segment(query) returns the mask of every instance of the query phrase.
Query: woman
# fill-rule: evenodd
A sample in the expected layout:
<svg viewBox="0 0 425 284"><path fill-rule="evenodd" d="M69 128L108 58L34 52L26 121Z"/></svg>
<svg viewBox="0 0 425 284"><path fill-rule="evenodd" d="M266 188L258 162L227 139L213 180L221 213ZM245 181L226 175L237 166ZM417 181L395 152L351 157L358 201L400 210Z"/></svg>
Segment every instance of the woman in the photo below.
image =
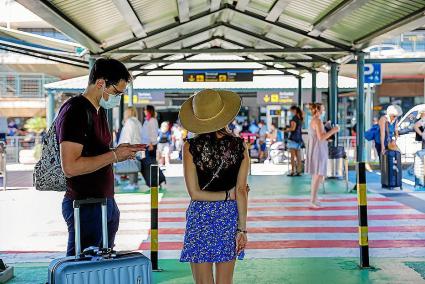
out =
<svg viewBox="0 0 425 284"><path fill-rule="evenodd" d="M375 146L381 161L381 155L385 154L385 151L392 147L396 147L396 141L398 137L398 131L397 127L398 117L402 115L402 111L399 105L391 105L387 107L386 114L379 119L380 139L379 138L380 143L375 143Z"/></svg>
<svg viewBox="0 0 425 284"><path fill-rule="evenodd" d="M310 204L312 208L319 208L320 204L318 201L317 194L320 184L324 179L327 174L328 150L328 139L339 131L339 125L332 128L326 133L321 116L325 112L324 106L320 103L313 103L310 107L312 115L312 119L309 126L308 135L307 157L306 158L305 172L312 175Z"/></svg>
<svg viewBox="0 0 425 284"><path fill-rule="evenodd" d="M246 220L247 216L247 178L250 162L246 145L241 138L233 136L226 127L238 113L241 105L241 99L237 94L228 91L207 89L199 92L190 98L182 105L179 115L182 126L197 136L188 140L183 147L183 161L185 182L191 201L186 213L187 222L183 248L180 262L190 262L193 276L195 283L232 283L234 269L236 257L243 258L243 251L247 242ZM213 274L213 265L215 265L215 278Z"/></svg>
<svg viewBox="0 0 425 284"><path fill-rule="evenodd" d="M303 114L300 108L296 106L293 106L289 109L292 116L290 123L290 127L285 130L285 132L289 132L288 142L287 146L289 150L291 157L291 172L288 176L302 176L302 166L301 151L301 147L303 142L302 138L302 134Z"/></svg>
<svg viewBox="0 0 425 284"><path fill-rule="evenodd" d="M421 141L422 143L422 149L425 149L425 130L424 132L425 126L425 111L422 111L420 114L420 119L415 123L414 128L414 129L416 133L416 141Z"/></svg>
<svg viewBox="0 0 425 284"><path fill-rule="evenodd" d="M158 137L157 156L157 161L158 159L160 165L163 166L165 165L168 166L170 162L170 148L172 140L171 139L171 134L169 122L163 121L161 125Z"/></svg>
<svg viewBox="0 0 425 284"><path fill-rule="evenodd" d="M124 125L121 131L118 143L118 145L123 144L142 144L142 139L141 135L142 131L142 125L137 117L137 113L135 108L128 108L124 113ZM138 189L138 184L137 186L138 178L138 171L135 173L128 173L130 184L124 188L129 190ZM138 161L134 160L129 160L124 163L138 163Z"/></svg>
<svg viewBox="0 0 425 284"><path fill-rule="evenodd" d="M142 144L148 145L146 152L146 158L151 161L155 161L156 157L156 153L158 140L158 122L155 116L155 108L151 105L147 105L144 110L145 117L142 128Z"/></svg>

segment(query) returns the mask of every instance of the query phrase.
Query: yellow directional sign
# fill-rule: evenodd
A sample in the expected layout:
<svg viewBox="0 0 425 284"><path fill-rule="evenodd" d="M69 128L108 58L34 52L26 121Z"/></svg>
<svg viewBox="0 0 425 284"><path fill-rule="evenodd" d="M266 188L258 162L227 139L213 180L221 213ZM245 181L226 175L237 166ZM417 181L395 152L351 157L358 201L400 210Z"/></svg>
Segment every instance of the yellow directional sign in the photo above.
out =
<svg viewBox="0 0 425 284"><path fill-rule="evenodd" d="M263 98L264 102L268 103L270 100L270 99L269 95L265 95Z"/></svg>

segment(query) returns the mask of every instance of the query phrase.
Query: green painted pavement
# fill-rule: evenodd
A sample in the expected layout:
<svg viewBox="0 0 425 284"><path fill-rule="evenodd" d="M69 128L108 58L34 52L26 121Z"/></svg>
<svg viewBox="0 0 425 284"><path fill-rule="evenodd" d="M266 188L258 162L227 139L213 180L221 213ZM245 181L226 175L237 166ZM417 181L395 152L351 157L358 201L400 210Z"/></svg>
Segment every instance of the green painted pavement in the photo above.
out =
<svg viewBox="0 0 425 284"><path fill-rule="evenodd" d="M235 272L234 283L245 283L272 284L276 283L295 284L313 283L317 284L326 283L342 283L346 284L369 283L383 283L387 284L398 283L425 283L423 276L425 269L425 261L422 259L380 259L372 260L372 265L376 265L374 269L359 269L358 265L358 260L353 258L292 258L290 259L250 259L242 261L238 261ZM154 283L173 284L182 284L193 283L189 264L185 263L180 263L176 260L160 260L159 265L165 271L153 273ZM15 278L7 283L14 284L20 284L45 283L47 275L47 264L17 264L15 267Z"/></svg>
<svg viewBox="0 0 425 284"><path fill-rule="evenodd" d="M251 188L250 195L258 197L263 196L286 195L310 195L310 187L311 177L307 175L299 177L290 177L279 175L271 175L269 176L248 176L248 182ZM166 190L164 192L164 197L169 198L188 197L183 178L167 178ZM330 179L325 181L325 188L326 194L347 194L345 181L340 180ZM323 189L321 186L319 193L319 195L323 195Z"/></svg>

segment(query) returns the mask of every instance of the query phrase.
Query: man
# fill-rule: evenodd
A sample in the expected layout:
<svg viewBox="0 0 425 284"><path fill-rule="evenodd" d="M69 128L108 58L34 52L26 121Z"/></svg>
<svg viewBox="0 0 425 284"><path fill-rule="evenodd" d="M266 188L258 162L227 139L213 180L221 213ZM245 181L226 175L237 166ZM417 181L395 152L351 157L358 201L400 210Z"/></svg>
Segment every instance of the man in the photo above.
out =
<svg viewBox="0 0 425 284"><path fill-rule="evenodd" d="M115 59L98 59L91 70L88 85L83 94L68 100L60 109L56 122L57 139L60 146L60 153L63 171L67 179L67 189L62 205L62 213L68 227L68 237L67 256L75 255L73 201L78 199L97 198L108 198L107 206L108 228L108 245L113 248L115 235L118 229L120 212L114 199L114 180L112 163L134 158L138 151L144 150L143 145L134 145L124 144L115 149L110 149L112 137L108 127L107 119L105 110L118 106L131 76L124 65ZM99 204L83 206L80 210L81 226L81 249L91 246L101 246L102 241L101 218L101 209Z"/></svg>
<svg viewBox="0 0 425 284"><path fill-rule="evenodd" d="M260 121L258 125L259 129L258 135L259 139L259 162L261 162L267 157L267 153L266 151L267 149L266 144L266 140L268 133L267 127L264 122L265 121Z"/></svg>

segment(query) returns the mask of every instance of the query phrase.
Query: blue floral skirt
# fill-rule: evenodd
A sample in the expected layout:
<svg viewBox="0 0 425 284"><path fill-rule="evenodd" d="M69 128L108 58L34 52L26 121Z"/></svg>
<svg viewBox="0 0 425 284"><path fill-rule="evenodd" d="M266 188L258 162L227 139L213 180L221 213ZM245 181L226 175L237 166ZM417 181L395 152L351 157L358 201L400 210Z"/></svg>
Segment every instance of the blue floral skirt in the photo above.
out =
<svg viewBox="0 0 425 284"><path fill-rule="evenodd" d="M212 202L202 201L191 201L186 213L186 230L184 240L184 244L180 260L182 262L201 263L208 262L212 263L223 262L227 262L236 259L236 235L238 219L237 201L231 201L216 201Z"/></svg>

